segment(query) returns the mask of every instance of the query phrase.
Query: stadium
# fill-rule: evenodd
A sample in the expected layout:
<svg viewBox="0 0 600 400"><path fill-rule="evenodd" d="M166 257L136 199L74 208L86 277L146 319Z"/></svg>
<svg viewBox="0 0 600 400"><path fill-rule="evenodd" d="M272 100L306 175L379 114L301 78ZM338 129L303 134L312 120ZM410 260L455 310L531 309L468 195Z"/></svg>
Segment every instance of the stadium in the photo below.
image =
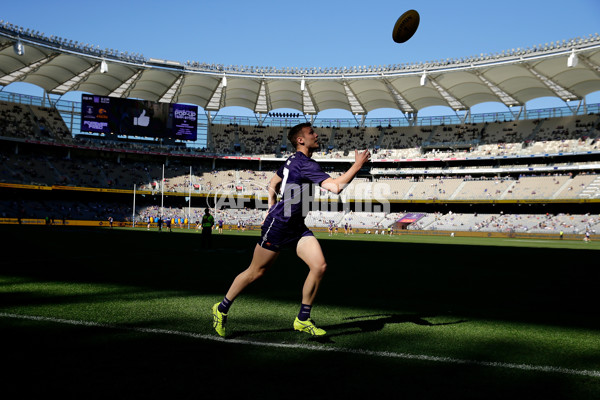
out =
<svg viewBox="0 0 600 400"><path fill-rule="evenodd" d="M389 382L369 392L384 396L401 385L409 398L461 395L465 398L505 398L533 394L546 398L594 398L599 394L598 331L593 293L599 275L595 264L600 218L600 104L586 104L585 97L600 90L600 38L597 34L493 54L420 63L334 68L284 68L169 61L90 45L0 21L0 86L26 81L44 89L44 98L0 90L0 225L8 247L2 274L2 327L22 351L11 351L8 358L17 368L10 394L57 392L70 380L67 396L106 397L110 383L124 396L191 397L190 379L210 385L213 365L197 361L226 354L218 369L239 358L235 372L247 376L232 392L241 396L263 370L275 375L273 388L251 388L252 397L297 398L278 394L312 362L330 363L345 384L326 389L316 370L309 374L321 391L311 397L354 396L368 392L365 380L378 380L374 372L384 368ZM314 200L308 205L306 223L333 253L346 253L349 244L361 254L342 257L346 275L334 271L322 304L333 316L319 316L332 333L325 341L300 341L276 318L273 329L260 328L270 301L294 315L295 297L274 284L277 279L295 285L305 271L274 272L274 277L251 292L238 314L246 313L230 343L212 338L209 321L199 328L196 313L223 292L235 272L248 262L251 249L266 213L269 179L294 150L287 137L290 126L311 121L322 146L313 156L333 178L342 174L354 161L354 149L371 149L372 160L340 195L313 188ZM206 207L225 223L225 235L215 237L216 251L197 250L197 225ZM566 106L548 109L527 109L528 100L546 96L560 98ZM510 109L506 112L475 114L470 108L482 102L499 102ZM402 110L403 118L366 118L370 111L382 108ZM357 281L368 285L372 300L346 302L358 288ZM446 106L455 113L431 118L418 113L430 106ZM330 109L349 110L355 118L319 118L319 112ZM253 110L254 117L218 114L229 105ZM190 267L198 259L222 269L206 273ZM363 262L377 275L390 275L386 283L356 270ZM159 232L158 219L172 221L172 236ZM60 96L73 91L85 92L80 102L62 100ZM44 382L42 387L27 387L28 368L32 379ZM396 269L396 265L424 265L422 269ZM282 254L283 263L294 263L293 254ZM152 372L151 360L162 365ZM331 224L339 233L327 234Z"/></svg>

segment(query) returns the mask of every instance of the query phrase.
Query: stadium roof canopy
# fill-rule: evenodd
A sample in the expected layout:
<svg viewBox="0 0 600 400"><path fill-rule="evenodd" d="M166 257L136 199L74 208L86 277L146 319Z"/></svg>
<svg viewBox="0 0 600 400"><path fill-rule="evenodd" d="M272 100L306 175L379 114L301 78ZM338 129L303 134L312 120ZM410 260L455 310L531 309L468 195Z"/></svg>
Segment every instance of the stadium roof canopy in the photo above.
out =
<svg viewBox="0 0 600 400"><path fill-rule="evenodd" d="M585 96L600 89L600 36L595 35L492 54L436 62L335 68L284 68L245 66L228 66L195 62L180 62L149 58L112 49L104 49L53 36L47 37L40 33L0 21L0 85L5 86L15 82L27 82L43 88L47 93L61 95L71 91L81 91L98 95L133 98L159 102L195 104L208 111L216 111L227 106L239 106L264 114L277 109L294 109L310 116L329 109L343 109L360 116L379 108L398 109L405 113L413 113L430 106L447 106L455 110L469 110L472 106L486 102L499 102L509 107L525 105L530 100L542 97L556 97L566 101L583 100Z"/></svg>

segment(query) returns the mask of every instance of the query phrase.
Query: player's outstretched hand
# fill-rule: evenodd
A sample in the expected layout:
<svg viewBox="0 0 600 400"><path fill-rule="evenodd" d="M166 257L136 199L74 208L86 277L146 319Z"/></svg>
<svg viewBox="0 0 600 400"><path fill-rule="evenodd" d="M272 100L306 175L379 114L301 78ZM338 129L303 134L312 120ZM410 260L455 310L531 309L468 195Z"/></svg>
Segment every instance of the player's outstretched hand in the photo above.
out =
<svg viewBox="0 0 600 400"><path fill-rule="evenodd" d="M364 151L359 153L359 151L355 149L355 162L361 165L363 165L370 160L371 153L370 153L368 149Z"/></svg>

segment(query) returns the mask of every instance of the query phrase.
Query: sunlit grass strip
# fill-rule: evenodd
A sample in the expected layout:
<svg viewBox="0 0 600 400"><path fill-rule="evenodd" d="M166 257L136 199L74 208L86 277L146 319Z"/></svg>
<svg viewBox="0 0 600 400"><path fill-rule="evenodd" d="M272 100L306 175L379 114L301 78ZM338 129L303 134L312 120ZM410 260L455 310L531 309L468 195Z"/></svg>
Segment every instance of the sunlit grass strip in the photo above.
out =
<svg viewBox="0 0 600 400"><path fill-rule="evenodd" d="M390 358L462 365L467 365L537 372L557 373L558 374L584 376L600 378L600 371L588 370L581 370L552 366L510 363L470 360L426 355L357 349L327 347L323 345L298 344L252 341L237 339L224 339L215 335L208 335L189 332L165 329L136 327L108 324L91 321L80 321L53 317L24 315L0 312L0 317L36 321L48 322L71 325L132 331L134 332L177 336L197 339L214 341L231 344L248 345L270 348L328 352L386 358Z"/></svg>

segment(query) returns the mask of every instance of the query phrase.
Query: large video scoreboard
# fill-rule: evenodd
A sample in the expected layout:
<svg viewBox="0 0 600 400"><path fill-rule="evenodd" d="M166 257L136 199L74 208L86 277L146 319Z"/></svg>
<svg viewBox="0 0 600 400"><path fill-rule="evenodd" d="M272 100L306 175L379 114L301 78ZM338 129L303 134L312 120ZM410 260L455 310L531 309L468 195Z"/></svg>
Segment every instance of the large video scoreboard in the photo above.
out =
<svg viewBox="0 0 600 400"><path fill-rule="evenodd" d="M197 137L197 123L198 107L193 105L181 104L157 103L155 102L82 94L81 126L80 131L85 132L172 139L195 141Z"/></svg>

